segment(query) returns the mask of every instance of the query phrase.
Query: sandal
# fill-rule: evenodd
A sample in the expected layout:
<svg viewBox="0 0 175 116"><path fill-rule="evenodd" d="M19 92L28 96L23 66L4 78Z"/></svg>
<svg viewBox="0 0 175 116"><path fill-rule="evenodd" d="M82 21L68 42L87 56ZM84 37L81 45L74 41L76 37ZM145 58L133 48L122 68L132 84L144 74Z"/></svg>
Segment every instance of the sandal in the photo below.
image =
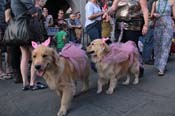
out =
<svg viewBox="0 0 175 116"><path fill-rule="evenodd" d="M5 73L1 73L0 76L0 80L5 80L5 78L3 78L7 75Z"/></svg>
<svg viewBox="0 0 175 116"><path fill-rule="evenodd" d="M12 79L12 75L5 74L3 78L6 80Z"/></svg>
<svg viewBox="0 0 175 116"><path fill-rule="evenodd" d="M36 85L30 86L30 89L33 90L46 89L47 87L48 86L40 82L37 82Z"/></svg>
<svg viewBox="0 0 175 116"><path fill-rule="evenodd" d="M164 71L159 71L158 74L158 76L164 76L165 75Z"/></svg>
<svg viewBox="0 0 175 116"><path fill-rule="evenodd" d="M14 76L14 72L7 72L6 74L9 76Z"/></svg>
<svg viewBox="0 0 175 116"><path fill-rule="evenodd" d="M23 89L21 90L26 91L30 89L30 86L28 85L26 85L21 88Z"/></svg>

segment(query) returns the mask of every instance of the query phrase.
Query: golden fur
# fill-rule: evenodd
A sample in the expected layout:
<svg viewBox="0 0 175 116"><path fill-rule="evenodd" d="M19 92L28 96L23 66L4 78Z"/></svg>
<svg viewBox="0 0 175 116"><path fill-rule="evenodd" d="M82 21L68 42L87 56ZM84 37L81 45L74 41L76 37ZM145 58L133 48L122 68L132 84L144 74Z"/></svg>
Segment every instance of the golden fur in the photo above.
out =
<svg viewBox="0 0 175 116"><path fill-rule="evenodd" d="M86 68L81 73L84 75L81 77L80 78L75 68L71 62L67 59L58 55L56 51L52 48L47 47L43 45L41 45L32 51L32 66L35 67L36 71L37 72L41 74L41 72L48 85L52 90L56 90L57 94L61 97L61 105L59 111L57 115L60 116L66 115L66 114L71 102L71 100L75 94L76 89L74 81L78 79L82 80L83 84L83 88L82 90L84 91L88 89L88 84L89 78L88 80L89 74L89 65L87 60L86 64ZM39 65L39 69L38 67Z"/></svg>
<svg viewBox="0 0 175 116"><path fill-rule="evenodd" d="M98 88L97 93L101 93L102 91L102 87L109 82L109 87L107 91L105 92L108 94L112 94L117 85L118 80L126 75L127 75L127 78L125 82L122 83L126 85L129 84L130 80L130 76L132 73L135 77L133 84L138 84L139 82L139 63L138 54L134 54L134 60L132 64L130 64L130 60L129 59L120 63L114 63L102 62L103 57L110 51L109 46L100 39L95 39L97 40L92 41L90 45L87 48L87 52L91 53L91 56L92 60L96 65L97 70L99 75L98 84Z"/></svg>

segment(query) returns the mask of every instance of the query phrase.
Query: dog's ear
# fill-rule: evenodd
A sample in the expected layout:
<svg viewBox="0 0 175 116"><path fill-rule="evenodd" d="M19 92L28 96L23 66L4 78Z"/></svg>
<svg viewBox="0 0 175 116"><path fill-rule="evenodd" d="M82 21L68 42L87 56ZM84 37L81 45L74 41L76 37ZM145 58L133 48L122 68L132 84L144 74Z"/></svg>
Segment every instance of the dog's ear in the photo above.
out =
<svg viewBox="0 0 175 116"><path fill-rule="evenodd" d="M103 51L105 52L109 52L110 51L109 46L105 43L103 43Z"/></svg>
<svg viewBox="0 0 175 116"><path fill-rule="evenodd" d="M109 40L109 38L102 38L101 41L102 39L103 47L103 51L105 52L109 52L109 47L106 43L107 40Z"/></svg>
<svg viewBox="0 0 175 116"><path fill-rule="evenodd" d="M53 62L56 64L58 62L59 56L60 55L56 52L57 51L52 48L52 54Z"/></svg>
<svg viewBox="0 0 175 116"><path fill-rule="evenodd" d="M32 46L35 50L38 46L38 44L36 42L32 41L31 44L32 42Z"/></svg>
<svg viewBox="0 0 175 116"><path fill-rule="evenodd" d="M42 43L42 45L46 46L50 46L49 45L51 41L51 39L50 36L47 40Z"/></svg>

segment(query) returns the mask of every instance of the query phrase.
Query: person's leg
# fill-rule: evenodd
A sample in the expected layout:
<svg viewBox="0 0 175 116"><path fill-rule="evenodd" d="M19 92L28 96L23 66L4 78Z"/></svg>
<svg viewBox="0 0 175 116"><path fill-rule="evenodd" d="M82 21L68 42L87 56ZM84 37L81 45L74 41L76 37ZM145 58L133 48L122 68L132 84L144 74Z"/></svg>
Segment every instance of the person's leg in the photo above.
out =
<svg viewBox="0 0 175 116"><path fill-rule="evenodd" d="M99 30L95 27L91 27L93 28L86 28L87 34L88 34L91 41L96 40L94 39L99 39L100 38L99 34Z"/></svg>
<svg viewBox="0 0 175 116"><path fill-rule="evenodd" d="M98 22L96 26L96 28L98 31L98 38L101 38L102 36L102 23L100 22Z"/></svg>
<svg viewBox="0 0 175 116"><path fill-rule="evenodd" d="M2 49L0 47L0 73L1 75L3 71L2 68Z"/></svg>
<svg viewBox="0 0 175 116"><path fill-rule="evenodd" d="M13 72L11 65L11 54L10 47L5 48L7 49L7 56L6 69L6 73L10 78L12 76Z"/></svg>
<svg viewBox="0 0 175 116"><path fill-rule="evenodd" d="M22 78L20 68L20 62L21 52L19 47L17 46L12 46L10 47L11 55L11 61L10 61L12 66L13 72L14 70L14 81L15 83L19 83L22 82Z"/></svg>
<svg viewBox="0 0 175 116"><path fill-rule="evenodd" d="M161 48L158 48L162 50L160 51L161 55L159 59L160 59L159 68L158 66L159 71L158 74L159 76L163 76L165 72L166 67L169 55L170 49L172 42L172 38L169 38L164 35L163 38L162 40L161 38L161 44L162 42L161 46L162 44Z"/></svg>
<svg viewBox="0 0 175 116"><path fill-rule="evenodd" d="M23 83L23 90L29 89L28 88L29 84L28 77L28 66L30 54L30 51L28 47L20 46L21 54L22 54L21 58L21 62L20 66L21 72Z"/></svg>
<svg viewBox="0 0 175 116"><path fill-rule="evenodd" d="M36 75L35 70L33 65L31 63L30 76L31 74L30 79L30 86L34 86L36 83L35 79L36 81Z"/></svg>
<svg viewBox="0 0 175 116"><path fill-rule="evenodd" d="M3 67L2 64L2 48L0 48L0 79L4 79L3 76L4 78L5 74L2 67Z"/></svg>

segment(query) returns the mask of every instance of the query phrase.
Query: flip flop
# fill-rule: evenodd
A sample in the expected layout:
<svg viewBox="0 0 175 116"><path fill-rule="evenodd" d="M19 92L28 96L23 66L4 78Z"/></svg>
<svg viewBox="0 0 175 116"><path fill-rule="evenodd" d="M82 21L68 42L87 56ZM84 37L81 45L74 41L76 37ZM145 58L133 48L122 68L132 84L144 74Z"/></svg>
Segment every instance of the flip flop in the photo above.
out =
<svg viewBox="0 0 175 116"><path fill-rule="evenodd" d="M37 90L44 89L48 88L48 86L40 82L37 82L35 85L31 86L30 87L31 90Z"/></svg>
<svg viewBox="0 0 175 116"><path fill-rule="evenodd" d="M12 79L12 75L5 74L3 78L6 80Z"/></svg>
<svg viewBox="0 0 175 116"><path fill-rule="evenodd" d="M7 75L5 73L1 73L0 76L0 80L5 80L4 77L5 76Z"/></svg>

